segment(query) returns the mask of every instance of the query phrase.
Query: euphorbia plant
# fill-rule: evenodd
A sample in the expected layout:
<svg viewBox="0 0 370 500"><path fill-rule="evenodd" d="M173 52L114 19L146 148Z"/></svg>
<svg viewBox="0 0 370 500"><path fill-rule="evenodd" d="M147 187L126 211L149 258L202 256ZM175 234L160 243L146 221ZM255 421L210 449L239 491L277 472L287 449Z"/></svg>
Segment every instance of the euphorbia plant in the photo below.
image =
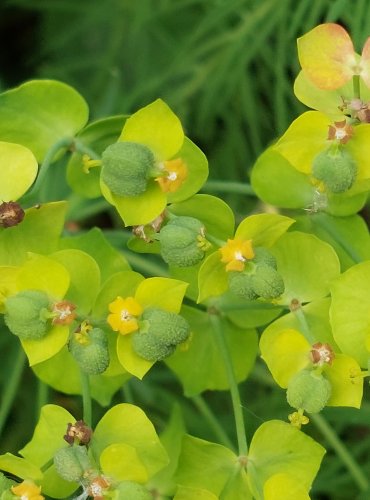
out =
<svg viewBox="0 0 370 500"><path fill-rule="evenodd" d="M368 375L369 358L367 281L370 250L369 232L357 212L365 203L370 185L370 164L368 158L369 40L360 56L355 53L348 34L339 25L323 24L298 40L301 71L294 88L299 99L315 109L298 117L286 132L258 158L252 173L252 186L263 201L299 212L246 214L235 230L234 213L222 199L199 193L208 176L207 162L202 152L185 136L179 117L160 99L129 116L106 117L87 125L87 104L73 88L56 81L32 81L0 95L0 291L0 311L4 318L3 334L19 340L20 368L26 356L37 379L62 393L82 396L82 411L77 414L54 404L43 404L37 426L18 456L8 453L0 456L0 498L27 498L161 499L190 500L197 498L231 500L307 500L326 449L305 433L312 419L344 461L360 491L368 489L368 479L320 413L327 406L361 408L364 378ZM219 443L186 434L182 413L176 406L160 438L145 413L129 400L128 384L134 377L143 388L162 360L182 385L185 396L195 400L215 429ZM99 228L71 237L62 232L75 199L104 198L113 209L122 233L132 226L128 241L129 255L152 254L162 259L161 276L147 270L153 261L146 261L143 274L135 271ZM237 384L248 378L260 353L287 402L285 414L261 424L249 440L242 410L249 402L241 399ZM201 392L230 389L235 423L235 444L200 396ZM71 192L65 201L42 202L42 185L61 163ZM105 408L99 420L92 398ZM7 402L15 396L14 389L7 394Z"/></svg>

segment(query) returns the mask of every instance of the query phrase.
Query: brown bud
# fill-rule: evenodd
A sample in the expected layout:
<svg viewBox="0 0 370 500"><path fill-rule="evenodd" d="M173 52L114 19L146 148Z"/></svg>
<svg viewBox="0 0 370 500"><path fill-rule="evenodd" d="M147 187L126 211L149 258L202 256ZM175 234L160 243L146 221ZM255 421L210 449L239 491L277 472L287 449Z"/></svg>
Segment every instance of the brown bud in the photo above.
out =
<svg viewBox="0 0 370 500"><path fill-rule="evenodd" d="M147 243L152 243L155 239L155 234L159 232L162 226L162 224L165 218L165 212L163 212L147 225L133 226L132 233L138 238L143 240Z"/></svg>
<svg viewBox="0 0 370 500"><path fill-rule="evenodd" d="M3 226L5 228L15 226L19 224L23 220L25 213L19 204L15 202L10 201L8 202L4 202L0 204L0 226Z"/></svg>
<svg viewBox="0 0 370 500"><path fill-rule="evenodd" d="M66 434L63 437L68 444L73 445L76 441L81 445L87 445L90 441L92 434L92 429L85 424L85 421L80 420L73 423L75 424L68 423Z"/></svg>

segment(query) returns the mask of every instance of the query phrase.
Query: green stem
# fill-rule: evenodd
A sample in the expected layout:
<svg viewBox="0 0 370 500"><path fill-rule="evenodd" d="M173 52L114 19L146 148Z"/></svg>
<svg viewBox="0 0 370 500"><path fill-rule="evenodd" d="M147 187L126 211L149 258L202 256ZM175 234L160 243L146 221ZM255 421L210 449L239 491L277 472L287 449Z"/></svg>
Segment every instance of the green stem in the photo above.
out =
<svg viewBox="0 0 370 500"><path fill-rule="evenodd" d="M18 389L25 364L26 356L22 348L20 347L13 365L10 377L6 380L6 384L4 389L0 411L0 435L1 435L10 411L12 407L13 403L18 392Z"/></svg>
<svg viewBox="0 0 370 500"><path fill-rule="evenodd" d="M241 194L253 196L255 195L252 186L246 183L224 181L210 180L202 187L202 191L207 192L219 192Z"/></svg>
<svg viewBox="0 0 370 500"><path fill-rule="evenodd" d="M216 246L220 248L226 245L226 241L219 239L207 233L206 235L206 239L210 242L214 244Z"/></svg>
<svg viewBox="0 0 370 500"><path fill-rule="evenodd" d="M355 99L360 99L360 76L358 75L354 75L353 78L353 94Z"/></svg>
<svg viewBox="0 0 370 500"><path fill-rule="evenodd" d="M80 370L81 383L83 408L83 421L90 427L92 427L92 403L90 389L90 384L89 375L84 372Z"/></svg>
<svg viewBox="0 0 370 500"><path fill-rule="evenodd" d="M82 155L88 155L90 159L95 160L100 160L101 158L97 153L88 146L84 144L79 140L75 138L73 142L73 144L75 151L76 151Z"/></svg>
<svg viewBox="0 0 370 500"><path fill-rule="evenodd" d="M239 311L244 310L250 310L254 311L258 310L265 311L270 311L280 309L284 309L284 306L282 305L270 303L266 303L255 301L251 302L247 302L244 304L240 302L236 302L234 305L232 302L223 304L221 300L217 305L218 309L223 312Z"/></svg>
<svg viewBox="0 0 370 500"><path fill-rule="evenodd" d="M42 407L46 405L48 401L48 397L49 389L48 385L39 379L38 378L37 397L37 418L39 417Z"/></svg>
<svg viewBox="0 0 370 500"><path fill-rule="evenodd" d="M314 344L315 343L315 339L312 335L304 312L301 306L300 305L297 309L293 309L293 311L292 311L296 317L299 323L301 332L306 339L310 344Z"/></svg>
<svg viewBox="0 0 370 500"><path fill-rule="evenodd" d="M47 173L47 172L55 157L55 156L61 149L70 148L73 144L74 139L70 137L64 137L52 145L47 152L43 161L39 169L39 172L36 180L31 190L24 197L22 201L26 203L37 202L37 196Z"/></svg>
<svg viewBox="0 0 370 500"><path fill-rule="evenodd" d="M244 419L238 386L234 370L233 364L228 345L225 338L220 318L217 312L214 310L209 312L211 322L215 332L215 337L225 366L232 399L238 446L239 455L246 456L248 452L248 448L245 431Z"/></svg>
<svg viewBox="0 0 370 500"><path fill-rule="evenodd" d="M334 225L330 224L326 217L318 214L314 216L316 222L337 244L341 246L344 250L355 263L359 263L363 261L363 259L358 253L351 245L349 241L344 238L339 234Z"/></svg>
<svg viewBox="0 0 370 500"><path fill-rule="evenodd" d="M229 437L226 433L223 427L222 427L209 407L201 396L195 396L191 398L193 403L208 423L210 427L213 431L215 435L219 440L219 442L230 449L234 450L234 446Z"/></svg>
<svg viewBox="0 0 370 500"><path fill-rule="evenodd" d="M122 387L121 392L125 402L127 403L134 404L134 399L131 385L129 384L130 380L127 380Z"/></svg>
<svg viewBox="0 0 370 500"><path fill-rule="evenodd" d="M366 491L369 487L369 482L366 476L347 448L344 445L333 429L321 414L310 414L310 420L312 420L316 426L327 440L331 447L346 466L349 472L361 491Z"/></svg>

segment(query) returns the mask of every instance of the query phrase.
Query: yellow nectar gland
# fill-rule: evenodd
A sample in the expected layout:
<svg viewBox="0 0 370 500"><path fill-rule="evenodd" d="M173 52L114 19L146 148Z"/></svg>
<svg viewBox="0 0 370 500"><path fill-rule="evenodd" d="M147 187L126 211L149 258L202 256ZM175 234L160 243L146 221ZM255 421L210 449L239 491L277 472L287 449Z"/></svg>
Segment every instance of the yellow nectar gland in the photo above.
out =
<svg viewBox="0 0 370 500"><path fill-rule="evenodd" d="M82 345L86 345L90 343L89 334L89 332L93 329L92 325L87 322L88 321L83 321L80 326L78 330L74 333L75 340L81 344Z"/></svg>
<svg viewBox="0 0 370 500"><path fill-rule="evenodd" d="M164 172L164 175L156 178L156 180L160 186L163 192L167 192L171 193L177 191L186 179L188 174L188 169L185 162L181 158L177 158L172 160L164 161L161 166Z"/></svg>
<svg viewBox="0 0 370 500"><path fill-rule="evenodd" d="M95 167L99 167L102 165L102 161L100 160L95 160L91 159L88 155L84 154L82 157L82 169L85 174L89 174L90 173L90 169Z"/></svg>
<svg viewBox="0 0 370 500"><path fill-rule="evenodd" d="M123 335L129 334L139 329L137 318L142 314L143 310L142 306L132 297L128 297L124 299L121 297L117 297L113 302L109 304L109 310L111 314L108 315L107 321L113 330L118 332Z"/></svg>
<svg viewBox="0 0 370 500"><path fill-rule="evenodd" d="M305 425L309 423L309 419L307 416L303 415L303 410L297 410L299 411L293 413L288 416L289 422L290 420L291 425L300 429L302 425Z"/></svg>
<svg viewBox="0 0 370 500"><path fill-rule="evenodd" d="M254 255L252 244L252 240L242 240L237 238L233 240L228 239L227 243L220 250L222 256L221 258L221 262L226 263L226 271L243 271L245 267L245 261L253 259Z"/></svg>
<svg viewBox="0 0 370 500"><path fill-rule="evenodd" d="M44 496L40 495L41 491L41 487L34 484L33 481L26 480L16 486L11 487L11 492L22 500L44 500Z"/></svg>

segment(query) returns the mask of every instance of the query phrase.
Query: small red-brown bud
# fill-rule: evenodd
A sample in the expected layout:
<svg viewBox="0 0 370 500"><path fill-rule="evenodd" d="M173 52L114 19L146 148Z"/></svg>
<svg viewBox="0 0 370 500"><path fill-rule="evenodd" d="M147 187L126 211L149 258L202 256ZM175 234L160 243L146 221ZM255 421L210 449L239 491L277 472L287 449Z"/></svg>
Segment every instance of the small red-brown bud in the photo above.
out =
<svg viewBox="0 0 370 500"><path fill-rule="evenodd" d="M81 445L87 445L90 441L92 434L92 430L84 421L80 420L73 423L75 424L69 423L68 424L66 433L63 438L68 444L73 445L76 441Z"/></svg>
<svg viewBox="0 0 370 500"><path fill-rule="evenodd" d="M21 206L15 202L10 201L8 202L4 202L0 204L0 226L6 228L18 225L24 219L25 213Z"/></svg>

